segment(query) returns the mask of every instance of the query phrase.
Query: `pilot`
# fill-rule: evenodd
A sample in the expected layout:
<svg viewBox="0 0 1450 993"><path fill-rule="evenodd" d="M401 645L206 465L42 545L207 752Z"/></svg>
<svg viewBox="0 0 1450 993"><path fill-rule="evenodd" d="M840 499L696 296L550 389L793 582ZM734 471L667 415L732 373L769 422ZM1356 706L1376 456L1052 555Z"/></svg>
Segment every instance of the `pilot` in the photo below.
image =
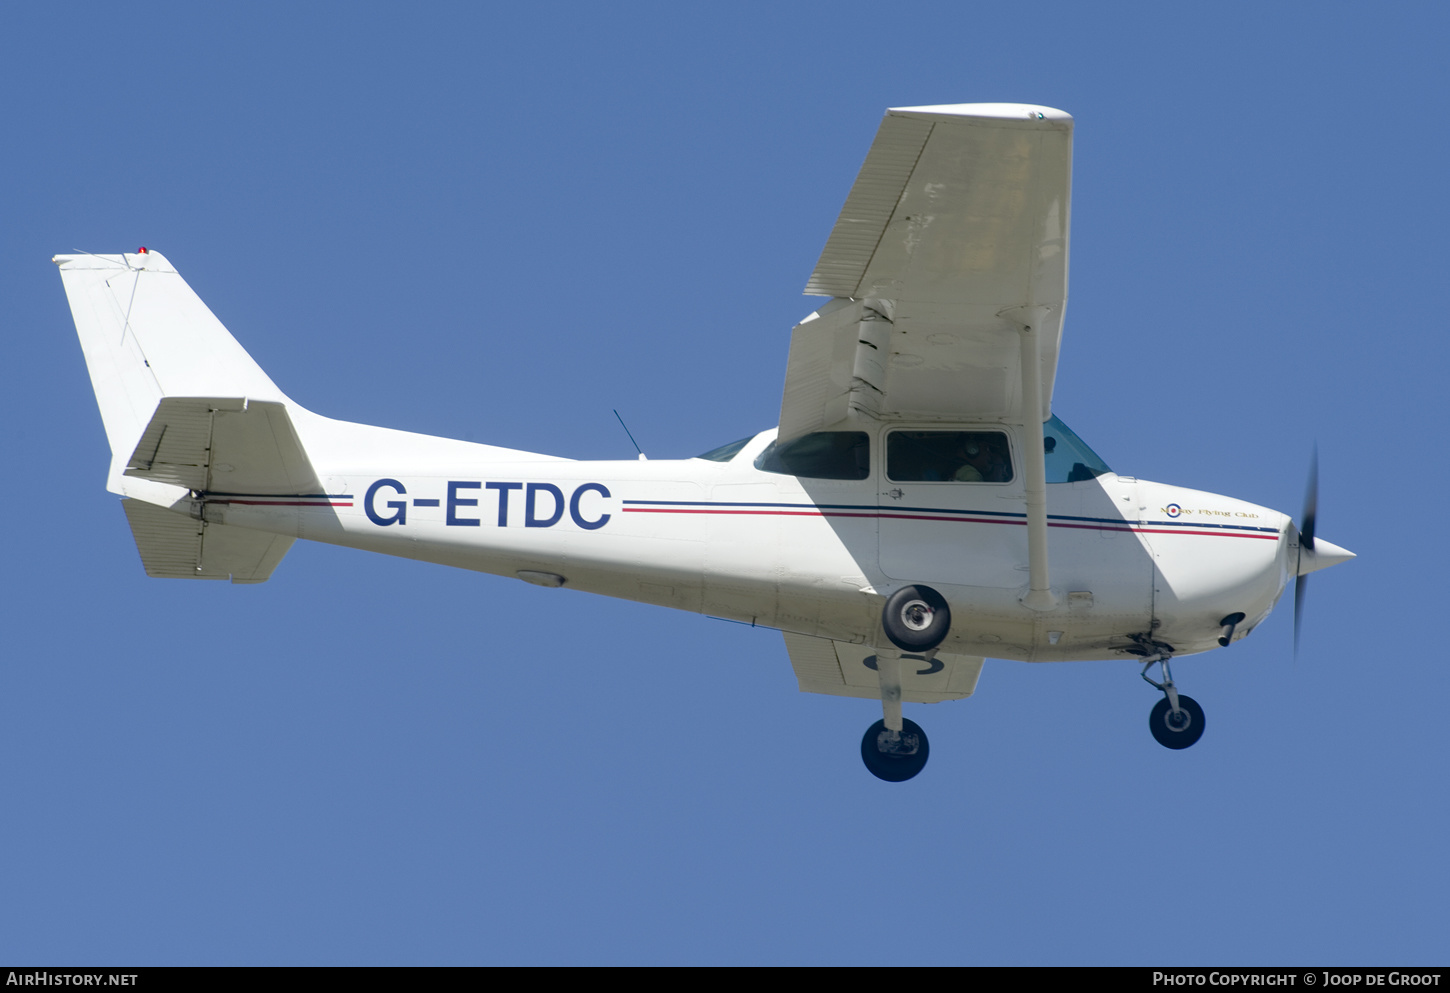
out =
<svg viewBox="0 0 1450 993"><path fill-rule="evenodd" d="M975 482L1002 482L1010 480L1010 471L1002 454L992 441L968 435L958 448L958 456L962 463L952 476L954 481Z"/></svg>

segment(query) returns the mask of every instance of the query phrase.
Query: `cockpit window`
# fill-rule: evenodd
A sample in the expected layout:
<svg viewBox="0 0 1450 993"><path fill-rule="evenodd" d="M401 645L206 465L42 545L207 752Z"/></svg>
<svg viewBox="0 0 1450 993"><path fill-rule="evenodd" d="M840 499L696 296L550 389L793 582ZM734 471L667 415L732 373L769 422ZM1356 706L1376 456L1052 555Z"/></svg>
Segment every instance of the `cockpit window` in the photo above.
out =
<svg viewBox="0 0 1450 993"><path fill-rule="evenodd" d="M805 435L782 444L773 441L754 461L755 467L763 471L807 478L857 480L864 480L870 475L869 442L866 432L818 432Z"/></svg>
<svg viewBox="0 0 1450 993"><path fill-rule="evenodd" d="M700 459L723 463L731 461L755 436L749 436L719 447L695 457Z"/></svg>
<svg viewBox="0 0 1450 993"><path fill-rule="evenodd" d="M1043 425L1046 475L1046 483L1064 483L1088 480L1111 472L1106 463L1083 442L1057 417L1054 416Z"/></svg>
<svg viewBox="0 0 1450 993"><path fill-rule="evenodd" d="M892 481L913 482L1010 482L1013 478L1013 467L1007 436L999 431L896 431L887 436L887 475Z"/></svg>

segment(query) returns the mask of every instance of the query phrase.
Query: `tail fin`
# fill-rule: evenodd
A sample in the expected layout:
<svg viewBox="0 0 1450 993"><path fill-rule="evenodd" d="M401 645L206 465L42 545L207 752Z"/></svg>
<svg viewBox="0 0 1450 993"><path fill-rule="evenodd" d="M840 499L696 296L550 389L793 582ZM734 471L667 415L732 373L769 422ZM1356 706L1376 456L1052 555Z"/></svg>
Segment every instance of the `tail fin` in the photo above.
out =
<svg viewBox="0 0 1450 993"><path fill-rule="evenodd" d="M218 320L162 255L144 250L134 255L58 255L52 260L59 266L112 452L108 490L147 499L142 493L129 493L122 476L163 397L231 397L288 403L287 398Z"/></svg>
<svg viewBox="0 0 1450 993"><path fill-rule="evenodd" d="M131 499L123 502L144 564L149 575L197 578L232 578L234 582L264 582L291 544L293 539L204 521L201 505L191 494L215 491L213 472L220 472L230 493L317 493L321 488L291 423L287 408L294 406L161 255L143 249L138 254L56 256L112 452L106 488Z"/></svg>

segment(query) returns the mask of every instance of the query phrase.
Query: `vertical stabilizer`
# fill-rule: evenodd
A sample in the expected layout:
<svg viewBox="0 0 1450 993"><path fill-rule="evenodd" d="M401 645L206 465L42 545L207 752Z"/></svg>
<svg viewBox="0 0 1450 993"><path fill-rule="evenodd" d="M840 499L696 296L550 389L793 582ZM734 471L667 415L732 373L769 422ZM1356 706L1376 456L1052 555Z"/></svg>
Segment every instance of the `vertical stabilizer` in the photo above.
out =
<svg viewBox="0 0 1450 993"><path fill-rule="evenodd" d="M145 250L133 255L55 255L72 312L112 453L107 489L124 495L133 488L122 476L162 397L232 397L288 403L285 396L200 299L162 255ZM158 502L155 494L128 493Z"/></svg>

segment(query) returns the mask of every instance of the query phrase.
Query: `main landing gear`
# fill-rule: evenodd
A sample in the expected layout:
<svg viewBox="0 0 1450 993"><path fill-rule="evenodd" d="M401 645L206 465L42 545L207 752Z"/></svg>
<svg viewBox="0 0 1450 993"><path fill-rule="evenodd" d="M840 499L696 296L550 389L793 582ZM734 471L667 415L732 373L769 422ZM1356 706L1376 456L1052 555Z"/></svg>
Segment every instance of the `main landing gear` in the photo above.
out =
<svg viewBox="0 0 1450 993"><path fill-rule="evenodd" d="M878 778L888 782L901 782L913 778L925 767L929 754L929 741L924 731L914 721L900 717L901 728L896 731L888 730L885 719L877 721L868 728L861 742L861 753L863 761L869 771Z"/></svg>
<svg viewBox="0 0 1450 993"><path fill-rule="evenodd" d="M929 743L925 732L914 722L903 718L901 708L901 673L903 658L929 662L950 629L950 609L941 594L927 586L907 586L888 597L883 613L883 627L888 638L899 651L879 650L875 657L884 716L868 728L861 742L862 759L868 770L878 778L888 782L901 782L913 778L925 767L929 754Z"/></svg>
<svg viewBox="0 0 1450 993"><path fill-rule="evenodd" d="M1204 711L1195 700L1178 692L1171 676L1170 655L1166 652L1146 660L1141 674L1143 679L1164 693L1164 699L1159 701L1150 712L1149 723L1152 736L1162 745L1171 749L1184 749L1196 743L1202 735L1205 725ZM1147 675L1148 669L1155 663L1160 664L1163 682L1157 682Z"/></svg>

